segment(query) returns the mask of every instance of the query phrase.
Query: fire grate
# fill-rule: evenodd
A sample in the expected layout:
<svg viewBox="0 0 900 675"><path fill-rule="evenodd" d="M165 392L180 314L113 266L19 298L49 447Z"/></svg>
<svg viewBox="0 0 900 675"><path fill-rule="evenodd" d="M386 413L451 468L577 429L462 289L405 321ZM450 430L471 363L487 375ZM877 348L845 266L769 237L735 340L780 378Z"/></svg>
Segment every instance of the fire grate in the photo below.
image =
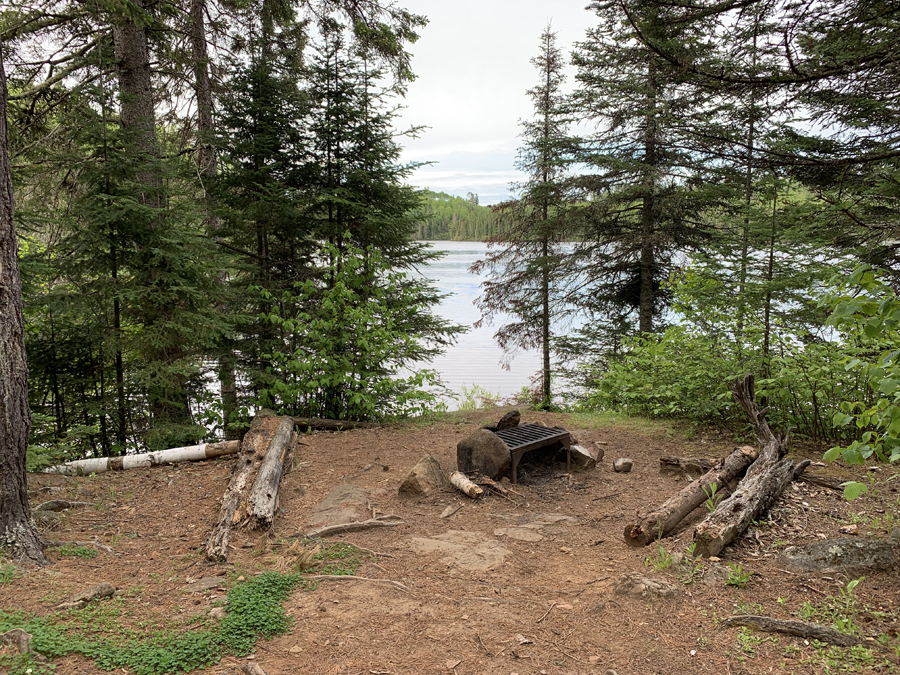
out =
<svg viewBox="0 0 900 675"><path fill-rule="evenodd" d="M526 452L558 443L562 444L566 449L567 472L570 468L570 457L571 437L570 433L559 427L547 427L533 423L529 423L494 432L510 447L511 459L510 477L513 484L517 484L517 467L520 460Z"/></svg>

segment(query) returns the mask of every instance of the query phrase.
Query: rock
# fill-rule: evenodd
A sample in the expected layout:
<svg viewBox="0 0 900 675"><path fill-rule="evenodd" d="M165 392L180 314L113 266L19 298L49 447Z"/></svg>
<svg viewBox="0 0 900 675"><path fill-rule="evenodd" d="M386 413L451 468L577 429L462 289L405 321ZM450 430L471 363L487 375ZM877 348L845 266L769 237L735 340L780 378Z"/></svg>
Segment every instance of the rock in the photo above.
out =
<svg viewBox="0 0 900 675"><path fill-rule="evenodd" d="M633 460L626 458L619 458L614 461L613 465L614 471L622 473L627 473L631 471L633 467Z"/></svg>
<svg viewBox="0 0 900 675"><path fill-rule="evenodd" d="M412 495L417 496L426 495L438 491L452 489L448 476L434 456L430 454L422 458L413 468L410 473L400 486L398 492L402 495Z"/></svg>
<svg viewBox="0 0 900 675"><path fill-rule="evenodd" d="M241 672L245 675L267 675L266 671L257 663L249 663L241 665Z"/></svg>
<svg viewBox="0 0 900 675"><path fill-rule="evenodd" d="M509 470L511 463L511 456L509 448L504 441L492 432L484 429L479 429L467 438L459 442L457 446L457 465L459 472L468 473L476 471L495 480L500 480Z"/></svg>
<svg viewBox="0 0 900 675"><path fill-rule="evenodd" d="M330 491L315 508L308 521L311 527L315 527L335 525L366 520L371 517L371 508L367 492L362 487L346 484L340 484Z"/></svg>
<svg viewBox="0 0 900 675"><path fill-rule="evenodd" d="M182 592L194 593L198 593L221 588L225 580L219 577L203 577L182 587Z"/></svg>
<svg viewBox="0 0 900 675"><path fill-rule="evenodd" d="M603 457L604 451L601 449L590 449L574 443L570 448L571 463L579 470L583 471L587 471L595 469L597 464Z"/></svg>
<svg viewBox="0 0 900 675"><path fill-rule="evenodd" d="M892 543L896 544L900 543L900 527L895 527L892 531L889 537L889 541L894 542Z"/></svg>
<svg viewBox="0 0 900 675"><path fill-rule="evenodd" d="M23 655L31 655L32 660L42 663L47 663L48 659L42 655L33 651L31 645L32 635L22 629L18 628L9 631L0 635L0 645L14 647ZM29 668L26 672L32 672Z"/></svg>
<svg viewBox="0 0 900 675"><path fill-rule="evenodd" d="M209 613L210 618L217 620L222 620L227 616L227 612L224 607L213 607Z"/></svg>
<svg viewBox="0 0 900 675"><path fill-rule="evenodd" d="M82 609L91 601L97 599L101 599L113 596L116 590L113 585L104 582L91 587L72 596L66 601L57 606L57 609Z"/></svg>
<svg viewBox="0 0 900 675"><path fill-rule="evenodd" d="M898 563L893 550L894 542L888 541L844 538L830 540L818 541L807 545L787 547L779 556L783 564L791 571L806 572L817 571L831 573L852 569L882 570L892 568Z"/></svg>
<svg viewBox="0 0 900 675"><path fill-rule="evenodd" d="M521 416L519 410L514 410L504 415L499 421L496 426L496 430L500 431L514 427L519 425Z"/></svg>
<svg viewBox="0 0 900 675"><path fill-rule="evenodd" d="M670 598L678 595L678 588L668 582L651 578L638 573L626 573L615 583L614 590L617 595L623 595L634 598L648 600L652 600L660 598Z"/></svg>

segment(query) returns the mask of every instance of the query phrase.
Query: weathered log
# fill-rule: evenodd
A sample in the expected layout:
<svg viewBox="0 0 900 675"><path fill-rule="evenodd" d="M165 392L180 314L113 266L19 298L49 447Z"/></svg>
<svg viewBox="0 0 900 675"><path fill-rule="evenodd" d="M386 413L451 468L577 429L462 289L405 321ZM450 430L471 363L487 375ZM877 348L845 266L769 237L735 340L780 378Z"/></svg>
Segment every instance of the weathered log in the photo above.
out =
<svg viewBox="0 0 900 675"><path fill-rule="evenodd" d="M635 547L646 546L655 540L666 536L673 531L682 520L720 488L742 475L758 456L757 450L749 446L744 446L735 449L719 466L709 471L699 479L694 481L674 495L656 510L646 515L635 523L627 525L624 531L625 543Z"/></svg>
<svg viewBox="0 0 900 675"><path fill-rule="evenodd" d="M363 422L343 420L335 420L318 418L294 417L293 420L296 426L302 428L308 428L325 431L335 431L346 430L375 428L382 425L371 422Z"/></svg>
<svg viewBox="0 0 900 675"><path fill-rule="evenodd" d="M760 410L755 400L753 375L742 377L728 384L735 399L747 414L760 448L759 457L751 466L732 494L721 501L717 507L696 529L694 534L695 554L713 557L743 533L752 521L759 518L779 499L787 485L811 463L808 459L796 464L791 459L783 458L787 450L787 433L782 433L777 436L770 429L765 419L766 410Z"/></svg>
<svg viewBox="0 0 900 675"><path fill-rule="evenodd" d="M791 635L808 639L812 639L840 646L849 647L857 645L881 648L877 643L868 642L823 626L799 621L774 619L770 617L754 615L730 617L721 621L720 627L743 626L757 629L766 632L773 632Z"/></svg>
<svg viewBox="0 0 900 675"><path fill-rule="evenodd" d="M660 458L660 473L683 473L697 477L716 466L721 460L688 457L684 458L667 456ZM795 477L796 481L836 491L843 492L843 483L841 479L805 471Z"/></svg>
<svg viewBox="0 0 900 675"><path fill-rule="evenodd" d="M270 414L257 414L241 444L240 453L235 463L229 483L223 497L218 519L206 542L205 553L207 560L217 562L226 562L229 552L229 544L231 527L240 521L243 513L240 507L252 478L265 458L271 439L281 425L281 419Z"/></svg>
<svg viewBox="0 0 900 675"><path fill-rule="evenodd" d="M459 490L471 498L475 499L483 495L483 490L477 485L467 478L463 473L457 471L450 474L450 482Z"/></svg>
<svg viewBox="0 0 900 675"><path fill-rule="evenodd" d="M241 522L255 529L271 527L278 502L279 487L285 464L285 459L289 452L293 435L293 420L289 417L282 417L269 443L265 458L259 468L247 505L247 510Z"/></svg>
<svg viewBox="0 0 900 675"><path fill-rule="evenodd" d="M240 449L240 441L225 441L221 442L201 444L146 453L111 457L92 458L77 460L45 469L43 473L56 473L68 475L86 475L108 471L116 471L189 461L198 461L238 453Z"/></svg>

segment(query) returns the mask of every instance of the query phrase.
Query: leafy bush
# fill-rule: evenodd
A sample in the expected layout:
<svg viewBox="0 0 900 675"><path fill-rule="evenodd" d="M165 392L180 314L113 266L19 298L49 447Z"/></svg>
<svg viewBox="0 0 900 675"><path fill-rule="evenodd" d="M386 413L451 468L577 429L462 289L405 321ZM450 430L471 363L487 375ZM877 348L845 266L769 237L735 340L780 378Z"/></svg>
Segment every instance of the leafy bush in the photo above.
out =
<svg viewBox="0 0 900 675"><path fill-rule="evenodd" d="M831 461L841 457L850 464L858 464L873 456L887 462L897 462L900 458L900 297L867 266L861 266L832 294L824 301L833 310L828 322L836 328L853 334L864 348L845 358L844 367L848 372L855 373L868 384L870 395L846 399L834 413L832 419L835 428L859 431L859 436L845 447L837 446L830 449L824 459ZM845 497L855 498L867 490L864 484L854 482L845 486Z"/></svg>

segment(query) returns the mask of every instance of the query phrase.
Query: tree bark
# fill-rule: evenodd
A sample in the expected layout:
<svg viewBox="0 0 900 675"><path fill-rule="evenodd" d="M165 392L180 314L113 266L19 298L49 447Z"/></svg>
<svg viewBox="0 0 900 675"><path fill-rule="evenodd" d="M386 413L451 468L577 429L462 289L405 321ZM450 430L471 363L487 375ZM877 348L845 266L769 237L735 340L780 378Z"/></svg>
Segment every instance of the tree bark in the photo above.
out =
<svg viewBox="0 0 900 675"><path fill-rule="evenodd" d="M810 460L804 460L796 464L792 460L782 458L786 452L787 434L774 435L765 420L766 409L760 410L755 401L753 375L748 375L731 382L729 386L735 399L747 414L760 447L759 458L752 464L734 492L720 502L718 506L697 528L694 533L695 551L698 555L715 556L726 546L740 536L753 520L757 519L779 499L787 485L809 465Z"/></svg>
<svg viewBox="0 0 900 675"><path fill-rule="evenodd" d="M118 16L113 29L114 49L119 81L120 109L119 120L122 128L130 132L132 141L145 160L145 167L137 177L144 186L143 203L159 207L160 176L155 166L158 155L154 106L153 102L149 50L144 15L144 0L129 0L134 10L127 16Z"/></svg>
<svg viewBox="0 0 900 675"><path fill-rule="evenodd" d="M703 502L710 498L713 493L713 484L718 491L745 472L759 454L753 447L745 446L736 449L717 467L709 471L699 479L694 481L668 500L656 510L648 514L636 522L626 526L624 533L625 542L634 547L646 546L655 540L666 536L674 530L681 521Z"/></svg>
<svg viewBox="0 0 900 675"><path fill-rule="evenodd" d="M24 339L24 322L20 276L18 265L18 247L13 215L13 192L8 150L7 117L7 89L3 59L5 55L0 40L0 545L16 560L48 564L43 552L44 546L34 526L27 493L26 458L31 422L27 393L28 373Z"/></svg>

